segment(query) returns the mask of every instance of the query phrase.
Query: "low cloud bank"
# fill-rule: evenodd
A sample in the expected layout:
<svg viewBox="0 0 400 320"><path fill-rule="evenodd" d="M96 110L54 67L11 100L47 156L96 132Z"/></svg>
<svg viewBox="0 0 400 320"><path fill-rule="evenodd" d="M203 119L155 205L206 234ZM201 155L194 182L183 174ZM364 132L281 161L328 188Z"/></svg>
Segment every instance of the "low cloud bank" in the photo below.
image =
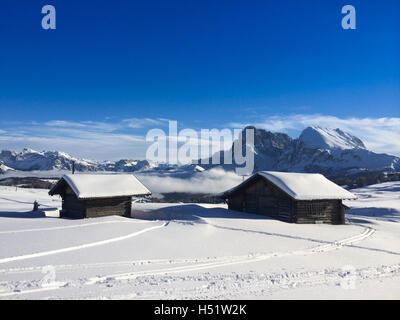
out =
<svg viewBox="0 0 400 320"><path fill-rule="evenodd" d="M137 174L137 176L143 184L144 183L153 193L153 195L158 196L162 193L180 192L185 193L201 193L210 194L219 193L231 188L242 182L242 177L237 175L233 172L229 172L219 168L218 168L196 173L189 178L180 178L164 176L145 175Z"/></svg>

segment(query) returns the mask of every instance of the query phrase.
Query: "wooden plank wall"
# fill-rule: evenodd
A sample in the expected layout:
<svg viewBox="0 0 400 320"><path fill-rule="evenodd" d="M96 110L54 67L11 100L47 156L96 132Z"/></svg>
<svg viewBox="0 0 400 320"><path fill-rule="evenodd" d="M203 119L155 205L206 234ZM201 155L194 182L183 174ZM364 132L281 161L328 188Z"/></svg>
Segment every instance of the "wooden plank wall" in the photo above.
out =
<svg viewBox="0 0 400 320"><path fill-rule="evenodd" d="M83 202L78 199L75 195L76 194L67 194L69 193L65 194L62 202L63 216L73 218L84 218L85 216L85 206Z"/></svg>
<svg viewBox="0 0 400 320"><path fill-rule="evenodd" d="M243 193L237 193L232 197L228 198L228 208L231 210L239 211L243 211L243 202L244 198Z"/></svg>
<svg viewBox="0 0 400 320"><path fill-rule="evenodd" d="M314 223L318 221L322 223L340 224L344 223L344 217L342 216L344 212L341 200L315 200L311 201L295 201L295 219L297 223Z"/></svg>
<svg viewBox="0 0 400 320"><path fill-rule="evenodd" d="M131 197L120 197L118 198L95 199L87 200L85 201L86 209L86 217L96 217L113 215L130 216L131 212Z"/></svg>
<svg viewBox="0 0 400 320"><path fill-rule="evenodd" d="M228 200L228 205L229 209L234 210L265 215L286 221L292 221L292 199L289 197L279 189L261 177L257 177L256 179L232 195Z"/></svg>

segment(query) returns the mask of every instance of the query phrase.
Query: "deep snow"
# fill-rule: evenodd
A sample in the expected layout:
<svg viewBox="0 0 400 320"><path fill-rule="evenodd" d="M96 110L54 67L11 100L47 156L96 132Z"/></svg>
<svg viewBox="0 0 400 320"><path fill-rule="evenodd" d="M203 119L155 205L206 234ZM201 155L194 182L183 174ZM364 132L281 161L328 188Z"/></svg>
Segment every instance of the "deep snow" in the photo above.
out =
<svg viewBox="0 0 400 320"><path fill-rule="evenodd" d="M114 216L82 220L57 219L57 211L61 200L47 196L47 190L19 189L11 187L0 187L0 299L184 299L193 298L230 299L241 298L268 299L281 298L302 299L315 298L352 299L379 298L400 299L400 182L391 182L351 191L360 198L346 203L353 208L348 215L349 223L341 226L323 225L301 225L289 224L259 216L229 211L222 205L167 204L133 203L133 219ZM42 211L37 213L30 212L34 200L40 201Z"/></svg>

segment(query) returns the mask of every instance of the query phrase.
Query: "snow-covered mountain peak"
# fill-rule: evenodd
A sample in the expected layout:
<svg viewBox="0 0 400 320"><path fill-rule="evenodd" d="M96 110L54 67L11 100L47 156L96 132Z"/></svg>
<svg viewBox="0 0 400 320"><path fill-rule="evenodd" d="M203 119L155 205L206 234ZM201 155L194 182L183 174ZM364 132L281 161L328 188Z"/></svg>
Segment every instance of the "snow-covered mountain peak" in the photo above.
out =
<svg viewBox="0 0 400 320"><path fill-rule="evenodd" d="M246 144L246 135L241 134L232 144L231 150L233 154L235 144L242 140L242 154L252 153L254 157L254 172L263 170L272 171L317 172L332 175L345 174L364 170L377 171L387 171L391 172L400 171L400 158L385 154L378 154L366 149L362 141L356 137L339 129L330 129L319 127L310 127L305 129L299 138L292 138L284 133L273 133L265 130L254 128L254 145ZM213 165L211 157L208 165L202 164L201 166L191 165L180 166L167 164L154 163L147 160L125 159L114 161L101 161L78 159L64 152L56 151L38 151L26 149L21 152L4 150L0 152L0 174L10 170L28 171L37 170L70 170L74 161L76 171L85 172L101 171L124 172L137 172L153 174L164 174L187 177L196 172L210 169L221 164ZM237 164L224 164L225 151L219 151L220 162L225 170L234 170Z"/></svg>
<svg viewBox="0 0 400 320"><path fill-rule="evenodd" d="M4 164L0 159L0 174L6 173L8 171L13 171L15 170L5 165Z"/></svg>
<svg viewBox="0 0 400 320"><path fill-rule="evenodd" d="M304 129L300 136L299 140L304 143L305 146L311 149L338 149L342 150L351 149L366 149L364 143L358 138L350 134L339 129L333 129L314 126Z"/></svg>

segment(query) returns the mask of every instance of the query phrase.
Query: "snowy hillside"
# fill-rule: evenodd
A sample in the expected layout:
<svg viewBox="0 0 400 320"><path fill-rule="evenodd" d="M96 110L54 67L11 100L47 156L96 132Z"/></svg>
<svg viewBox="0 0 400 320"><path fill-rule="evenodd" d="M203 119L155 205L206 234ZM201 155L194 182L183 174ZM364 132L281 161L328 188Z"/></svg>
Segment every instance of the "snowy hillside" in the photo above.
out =
<svg viewBox="0 0 400 320"><path fill-rule="evenodd" d="M6 165L14 169L22 171L64 169L71 170L72 165L72 161L75 161L76 170L89 171L93 171L97 169L96 163L92 161L79 160L65 153L56 151L55 152L49 151L40 152L30 149L24 149L23 151L18 153L13 151L3 150L0 154L0 160Z"/></svg>
<svg viewBox="0 0 400 320"><path fill-rule="evenodd" d="M12 187L0 187L0 299L238 299L271 299L276 298L315 299L400 299L400 182L391 182L351 191L360 198L346 203L352 207L347 225L299 225L285 223L260 216L229 211L223 206L186 204L133 204L132 219L114 216L82 220L57 219L57 209L61 204L57 197L50 198L45 190L19 189ZM30 212L34 199L40 202L42 211L37 213Z"/></svg>
<svg viewBox="0 0 400 320"><path fill-rule="evenodd" d="M66 170L70 171L72 167L72 162L75 162L75 169L78 171L104 171L127 172L137 171L151 168L152 164L148 161L144 160L121 160L114 162L110 161L104 162L89 160L78 159L64 152L52 151L46 151L40 152L30 149L25 149L21 152L17 152L4 150L0 153L0 160L5 165L16 170L25 171L31 171L38 170L42 171L59 170Z"/></svg>

